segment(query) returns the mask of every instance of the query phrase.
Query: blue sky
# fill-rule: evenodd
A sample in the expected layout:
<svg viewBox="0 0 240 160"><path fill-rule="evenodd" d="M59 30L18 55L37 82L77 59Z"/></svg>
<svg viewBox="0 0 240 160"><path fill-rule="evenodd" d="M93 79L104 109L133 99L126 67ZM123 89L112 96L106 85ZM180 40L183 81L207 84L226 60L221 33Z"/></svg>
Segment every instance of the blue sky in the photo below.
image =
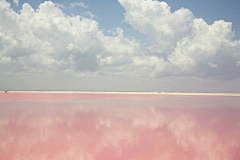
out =
<svg viewBox="0 0 240 160"><path fill-rule="evenodd" d="M43 89L58 90L97 90L120 91L164 91L187 92L240 92L239 88L240 68L240 24L239 13L240 1L214 1L168 0L164 1L124 0L110 0L102 1L98 0L68 1L60 0L50 1L38 0L34 1L28 0L1 0L0 35L0 60L1 70L0 84L1 89L39 90Z"/></svg>

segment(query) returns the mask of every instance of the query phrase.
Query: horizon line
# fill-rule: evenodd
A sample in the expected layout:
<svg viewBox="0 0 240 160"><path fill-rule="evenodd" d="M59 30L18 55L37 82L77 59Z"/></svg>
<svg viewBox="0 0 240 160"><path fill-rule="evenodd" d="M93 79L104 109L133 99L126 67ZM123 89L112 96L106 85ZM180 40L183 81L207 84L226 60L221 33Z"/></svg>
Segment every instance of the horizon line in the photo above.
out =
<svg viewBox="0 0 240 160"><path fill-rule="evenodd" d="M65 90L0 90L0 92L23 92L40 93L40 92L47 93L94 93L111 94L146 94L163 95L203 95L228 96L240 96L240 93L234 93L226 92L228 93L220 92L170 92L152 91L83 91Z"/></svg>

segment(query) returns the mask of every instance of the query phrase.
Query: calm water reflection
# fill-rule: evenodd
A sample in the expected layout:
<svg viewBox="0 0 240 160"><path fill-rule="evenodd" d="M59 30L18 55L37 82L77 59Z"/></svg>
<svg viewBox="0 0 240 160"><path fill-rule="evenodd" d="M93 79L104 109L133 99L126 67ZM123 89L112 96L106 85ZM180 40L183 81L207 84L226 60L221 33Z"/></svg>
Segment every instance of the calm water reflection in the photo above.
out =
<svg viewBox="0 0 240 160"><path fill-rule="evenodd" d="M19 98L17 101L6 96L0 100L0 159L5 160L102 160L181 160L237 160L240 156L240 97L212 97L166 96L109 96L85 96L78 94L64 99L55 93L46 95L54 98L36 98L40 95L31 93L34 100L29 99Z"/></svg>

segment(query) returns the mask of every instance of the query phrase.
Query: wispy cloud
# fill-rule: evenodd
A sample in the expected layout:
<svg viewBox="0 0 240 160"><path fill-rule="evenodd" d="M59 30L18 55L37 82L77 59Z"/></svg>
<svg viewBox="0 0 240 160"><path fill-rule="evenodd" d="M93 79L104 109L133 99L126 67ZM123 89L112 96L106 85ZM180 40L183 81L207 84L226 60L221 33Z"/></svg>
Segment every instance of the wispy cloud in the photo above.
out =
<svg viewBox="0 0 240 160"><path fill-rule="evenodd" d="M13 0L14 4L16 4L18 7L19 1L20 0Z"/></svg>
<svg viewBox="0 0 240 160"><path fill-rule="evenodd" d="M63 4L57 3L54 4L59 8L66 9L66 8Z"/></svg>
<svg viewBox="0 0 240 160"><path fill-rule="evenodd" d="M88 11L83 14L83 15L87 17L90 17L91 19L95 17L97 17L89 11Z"/></svg>
<svg viewBox="0 0 240 160"><path fill-rule="evenodd" d="M88 5L86 5L82 2L74 2L76 3L71 3L69 4L69 8L75 8L76 6L84 8L88 8Z"/></svg>

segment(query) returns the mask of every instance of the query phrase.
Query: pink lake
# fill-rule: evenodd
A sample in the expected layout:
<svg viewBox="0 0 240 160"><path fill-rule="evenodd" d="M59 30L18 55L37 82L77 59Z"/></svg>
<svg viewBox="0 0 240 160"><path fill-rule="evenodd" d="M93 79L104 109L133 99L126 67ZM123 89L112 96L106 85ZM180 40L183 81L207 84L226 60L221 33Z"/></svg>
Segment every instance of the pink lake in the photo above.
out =
<svg viewBox="0 0 240 160"><path fill-rule="evenodd" d="M240 160L240 96L197 96L146 94L122 94L100 93L47 93L41 92L37 93L17 92L0 92L0 160Z"/></svg>

